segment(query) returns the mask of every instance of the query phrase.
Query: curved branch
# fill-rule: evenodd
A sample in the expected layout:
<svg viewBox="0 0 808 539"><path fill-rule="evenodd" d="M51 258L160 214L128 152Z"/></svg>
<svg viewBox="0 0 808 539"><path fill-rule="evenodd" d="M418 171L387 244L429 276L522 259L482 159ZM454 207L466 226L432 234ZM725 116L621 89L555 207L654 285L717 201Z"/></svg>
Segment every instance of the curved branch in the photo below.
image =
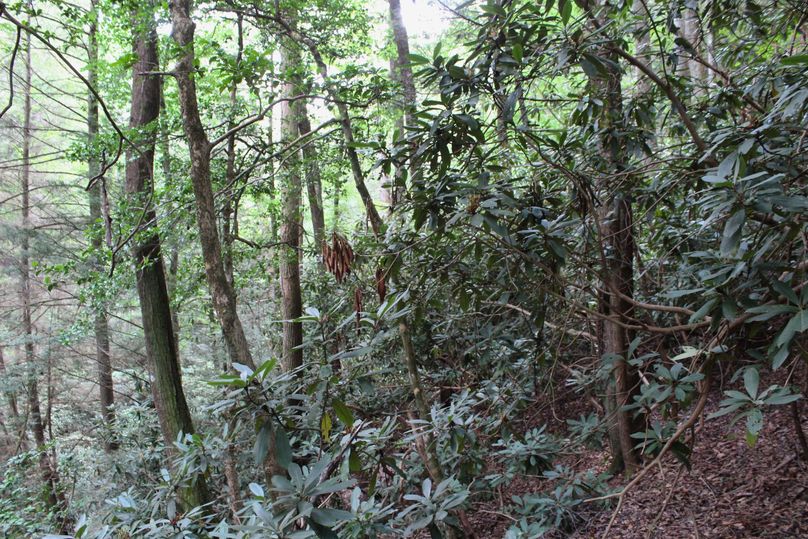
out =
<svg viewBox="0 0 808 539"><path fill-rule="evenodd" d="M18 53L21 40L21 35L22 29L17 25L15 43L12 51L8 71L9 69L9 96L7 104L0 113L0 117L1 119L11 107L13 103L14 93L14 86L13 82L15 61ZM5 7L0 3L0 13L1 15Z"/></svg>
<svg viewBox="0 0 808 539"><path fill-rule="evenodd" d="M0 2L0 17L3 17L17 27L18 33L24 30L42 43L49 50L56 55L71 72L79 78L97 100L105 116L116 133L119 138L116 154L112 162L107 163L105 162L100 171L96 176L90 179L86 188L88 190L100 179L104 176L109 169L118 161L123 151L123 143L126 142L135 152L140 153L137 147L132 141L128 139L112 116L107 107L105 102L98 93L96 89L82 73L66 58L64 54L55 47L44 37L32 27L16 19L12 14L8 12L4 3Z"/></svg>

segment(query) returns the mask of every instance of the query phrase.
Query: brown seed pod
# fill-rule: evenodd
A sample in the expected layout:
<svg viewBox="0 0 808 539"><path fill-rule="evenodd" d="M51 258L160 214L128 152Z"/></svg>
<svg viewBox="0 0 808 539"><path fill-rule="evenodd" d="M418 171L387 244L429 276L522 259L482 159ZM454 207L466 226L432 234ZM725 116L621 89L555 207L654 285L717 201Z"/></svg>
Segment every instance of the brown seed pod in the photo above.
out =
<svg viewBox="0 0 808 539"><path fill-rule="evenodd" d="M341 283L345 277L351 270L351 265L355 258L353 251L347 239L336 232L332 233L331 246L324 242L322 249L323 255L323 261L328 271L335 275L336 280Z"/></svg>

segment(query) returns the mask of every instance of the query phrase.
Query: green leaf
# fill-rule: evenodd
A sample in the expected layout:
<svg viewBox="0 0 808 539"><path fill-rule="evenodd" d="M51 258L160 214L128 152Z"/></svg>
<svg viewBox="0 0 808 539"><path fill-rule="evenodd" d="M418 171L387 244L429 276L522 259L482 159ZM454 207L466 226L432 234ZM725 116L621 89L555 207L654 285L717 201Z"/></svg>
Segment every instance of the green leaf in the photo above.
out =
<svg viewBox="0 0 808 539"><path fill-rule="evenodd" d="M410 53L409 56L410 64L414 65L430 64L431 60L421 55Z"/></svg>
<svg viewBox="0 0 808 539"><path fill-rule="evenodd" d="M279 466L287 470L292 462L292 451L288 437L283 427L279 426L275 430L275 457Z"/></svg>
<svg viewBox="0 0 808 539"><path fill-rule="evenodd" d="M490 15L494 15L504 17L507 15L506 11L501 6L491 3L481 6L481 11Z"/></svg>
<svg viewBox="0 0 808 539"><path fill-rule="evenodd" d="M801 394L790 394L786 388L777 393L765 399L764 402L767 405L782 405L789 404L802 398Z"/></svg>
<svg viewBox="0 0 808 539"><path fill-rule="evenodd" d="M517 62L521 63L523 58L523 48L522 44L517 42L513 44L511 49L511 53L513 57Z"/></svg>
<svg viewBox="0 0 808 539"><path fill-rule="evenodd" d="M239 372L240 378L245 381L249 380L253 376L254 372L251 368L245 365L238 363L233 362L232 366L235 370Z"/></svg>
<svg viewBox="0 0 808 539"><path fill-rule="evenodd" d="M675 299L681 297L694 294L701 292L705 290L704 288L695 288L697 289L692 289L674 290L666 292L664 296L671 299Z"/></svg>
<svg viewBox="0 0 808 539"><path fill-rule="evenodd" d="M744 385L747 392L752 399L756 398L758 394L759 380L759 374L756 368L747 368L744 373Z"/></svg>
<svg viewBox="0 0 808 539"><path fill-rule="evenodd" d="M558 10L562 21L564 25L568 25L572 10L572 0L559 0Z"/></svg>
<svg viewBox="0 0 808 539"><path fill-rule="evenodd" d="M351 427L355 420L354 416L350 409L346 405L345 403L337 399L332 399L332 407L337 418L347 427Z"/></svg>
<svg viewBox="0 0 808 539"><path fill-rule="evenodd" d="M771 285L772 289L787 299L791 303L795 305L799 305L800 303L799 299L793 289L787 284L781 281L777 280L772 282Z"/></svg>
<svg viewBox="0 0 808 539"><path fill-rule="evenodd" d="M789 346L785 345L778 348L772 356L772 369L775 370L782 366L783 363L785 362L789 355Z"/></svg>
<svg viewBox="0 0 808 539"><path fill-rule="evenodd" d="M251 492L257 497L262 498L265 496L264 491L261 485L257 484L258 483L251 482L248 486Z"/></svg>
<svg viewBox="0 0 808 539"><path fill-rule="evenodd" d="M740 209L733 214L726 222L720 247L721 255L725 257L731 255L737 248L740 242L742 229L746 219L746 214L745 209Z"/></svg>
<svg viewBox="0 0 808 539"><path fill-rule="evenodd" d="M312 510L311 518L317 523L327 527L332 528L341 522L350 520L353 518L353 514L343 510L328 508L324 508L320 509L316 508Z"/></svg>
<svg viewBox="0 0 808 539"><path fill-rule="evenodd" d="M749 322L765 321L776 316L784 314L796 312L798 310L796 306L777 304L771 304L767 305L760 305L747 309L746 313L760 313L746 320Z"/></svg>
<svg viewBox="0 0 808 539"><path fill-rule="evenodd" d="M762 429L763 423L763 415L761 409L755 408L748 413L746 422L747 426L746 440L749 447L754 447L759 437L759 434Z"/></svg>
<svg viewBox="0 0 808 539"><path fill-rule="evenodd" d="M794 55L786 57L781 60L782 64L790 66L797 65L808 64L808 54L800 54L798 55Z"/></svg>
<svg viewBox="0 0 808 539"><path fill-rule="evenodd" d="M801 333L808 329L808 310L801 310L788 322L774 342L775 346L780 347L786 346L789 344L796 333Z"/></svg>
<svg viewBox="0 0 808 539"><path fill-rule="evenodd" d="M697 311L693 313L689 319L689 323L693 323L697 322L701 320L710 312L717 302L719 298L712 298L703 305Z"/></svg>
<svg viewBox="0 0 808 539"><path fill-rule="evenodd" d="M330 435L332 427L332 420L330 414L326 413L322 415L321 424L321 434L323 438L326 443L330 443L331 440Z"/></svg>
<svg viewBox="0 0 808 539"><path fill-rule="evenodd" d="M266 456L269 448L270 440L270 436L272 436L272 424L268 421L261 425L256 436L256 440L254 446L254 460L256 465L260 465Z"/></svg>
<svg viewBox="0 0 808 539"><path fill-rule="evenodd" d="M697 348L689 346L682 346L683 352L673 357L671 361L679 361L693 357L699 354L700 350Z"/></svg>

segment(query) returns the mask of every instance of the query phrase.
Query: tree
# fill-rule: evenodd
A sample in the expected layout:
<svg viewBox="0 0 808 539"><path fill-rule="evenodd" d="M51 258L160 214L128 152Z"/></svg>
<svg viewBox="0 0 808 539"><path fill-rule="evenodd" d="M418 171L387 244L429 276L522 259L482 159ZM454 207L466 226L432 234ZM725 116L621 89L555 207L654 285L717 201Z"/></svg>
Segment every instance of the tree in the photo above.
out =
<svg viewBox="0 0 808 539"><path fill-rule="evenodd" d="M105 305L97 306L94 318L94 326L99 393L101 413L107 432L105 446L108 451L116 450L118 446L114 431L115 415L114 408L114 397L109 336L109 324ZM92 92L88 92L87 111L87 145L91 150L87 171L88 179L92 184L89 191L90 222L95 225L103 221L102 208L103 201L102 182L96 180L101 170L101 165L97 157L95 148L99 131L99 111L97 98ZM87 80L92 87L97 87L98 51L98 42L97 38L99 13L96 2L92 1L88 37L88 69ZM91 245L96 254L93 266L94 271L99 273L102 266L100 258L103 247L103 239L97 229L92 236Z"/></svg>
<svg viewBox="0 0 808 539"><path fill-rule="evenodd" d="M191 168L191 177L196 204L196 215L200 242L205 260L205 273L214 309L227 343L232 362L255 368L250 349L237 309L235 293L226 276L219 237L210 172L210 156L211 146L200 117L194 78L194 35L195 25L190 16L191 0L171 0L169 4L172 24L172 37L183 51L175 68L175 76L179 89L179 99L185 134L189 145Z"/></svg>
<svg viewBox="0 0 808 539"><path fill-rule="evenodd" d="M635 247L631 184L617 179L628 169L620 67L616 55L606 47L599 56L608 60L606 72L590 77L593 94L604 102L600 119L599 148L603 162L602 175L595 186L603 205L595 211L601 262L602 291L600 310L604 317L602 322L603 330L600 354L604 361L611 365L612 378L609 382L606 397L608 414L614 418L609 430L613 461L610 469L616 473L624 468L630 473L640 464L631 435L642 426L626 408L638 387L638 377L629 364L628 351L632 337L622 325L632 317L632 306ZM606 16L605 10L598 13L587 10L593 21Z"/></svg>
<svg viewBox="0 0 808 539"><path fill-rule="evenodd" d="M20 254L20 296L22 307L22 325L24 337L25 360L27 372L27 387L30 422L36 450L38 454L39 465L46 491L47 505L53 510L61 512L63 499L59 490L58 472L55 468L56 462L50 459L45 436L46 427L41 408L38 379L40 370L39 363L36 356L34 342L35 338L32 314L32 300L30 240L33 229L30 210L31 172L32 111L32 79L33 75L31 37L26 34L24 46L24 57L23 116L21 170L21 231ZM62 526L67 527L67 521L63 518Z"/></svg>
<svg viewBox="0 0 808 539"><path fill-rule="evenodd" d="M320 249L325 238L325 222L322 193L322 184L317 149L314 141L307 141L302 148L303 160L303 166L313 232L315 249ZM311 123L305 101L301 101L299 113L298 130L301 137L309 136L312 130Z"/></svg>
<svg viewBox="0 0 808 539"><path fill-rule="evenodd" d="M300 242L302 227L301 203L302 189L300 150L292 147L281 180L281 197L282 213L280 237L281 245L279 252L283 326L283 369L289 372L303 365L302 336L302 324L297 320L302 314L302 300L300 282ZM305 113L300 100L294 98L297 94L302 96L299 70L301 61L299 52L288 38L282 40L282 71L287 78L283 93L285 99L281 105L281 143L292 146L300 134L300 123Z"/></svg>
<svg viewBox="0 0 808 539"><path fill-rule="evenodd" d="M402 18L400 0L389 0L390 23L397 55L392 64L393 80L400 83L402 91L402 101L401 106L403 114L397 125L403 136L406 136L405 128L415 125L414 113L417 96L412 69L410 65L410 51L408 35ZM397 168L395 181L391 193L391 206L394 207L398 201L403 188L401 179L401 170ZM418 166L414 159L411 163L410 175L415 176Z"/></svg>
<svg viewBox="0 0 808 539"><path fill-rule="evenodd" d="M138 134L138 145L127 152L126 179L126 192L139 217L136 225L139 229L132 249L147 355L154 374L153 392L164 440L170 448L180 437L194 434L194 427L182 386L181 372L173 327L159 235L155 227L156 215L152 205L154 169L155 129L160 110L161 82L159 76L154 74L159 68L156 31L152 4L148 4L133 12L133 51L137 59L132 69L132 96L129 128ZM208 503L210 496L204 476L198 474L193 484L182 490L181 499L187 508L197 507Z"/></svg>

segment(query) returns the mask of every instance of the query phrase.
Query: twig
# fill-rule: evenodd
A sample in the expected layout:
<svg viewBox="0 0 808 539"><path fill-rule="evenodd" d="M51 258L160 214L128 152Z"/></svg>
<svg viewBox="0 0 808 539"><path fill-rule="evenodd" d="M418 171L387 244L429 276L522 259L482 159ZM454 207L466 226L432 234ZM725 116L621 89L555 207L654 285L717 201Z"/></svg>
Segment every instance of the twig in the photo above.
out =
<svg viewBox="0 0 808 539"><path fill-rule="evenodd" d="M14 86L13 82L15 61L18 53L21 40L21 29L18 25L16 29L16 37L9 64L9 96L7 104L0 113L0 118L2 118L7 111L12 107L14 95ZM2 14L4 7L1 3L0 6L0 14Z"/></svg>
<svg viewBox="0 0 808 539"><path fill-rule="evenodd" d="M3 17L17 27L18 31L24 30L41 42L48 49L56 55L73 74L77 76L93 95L98 102L106 118L119 137L115 158L109 163L104 163L99 173L89 180L86 190L89 190L96 182L105 175L108 170L118 162L123 150L123 143L125 142L134 149L137 154L141 153L135 144L130 140L126 136L117 124L107 107L105 102L90 82L65 56L62 52L41 35L32 27L16 19L12 14L8 12L4 3L0 2L0 17Z"/></svg>
<svg viewBox="0 0 808 539"><path fill-rule="evenodd" d="M685 466L681 465L679 470L661 507L659 510L657 515L649 527L646 535L646 539L650 539L653 532L671 500L679 480L685 470Z"/></svg>

